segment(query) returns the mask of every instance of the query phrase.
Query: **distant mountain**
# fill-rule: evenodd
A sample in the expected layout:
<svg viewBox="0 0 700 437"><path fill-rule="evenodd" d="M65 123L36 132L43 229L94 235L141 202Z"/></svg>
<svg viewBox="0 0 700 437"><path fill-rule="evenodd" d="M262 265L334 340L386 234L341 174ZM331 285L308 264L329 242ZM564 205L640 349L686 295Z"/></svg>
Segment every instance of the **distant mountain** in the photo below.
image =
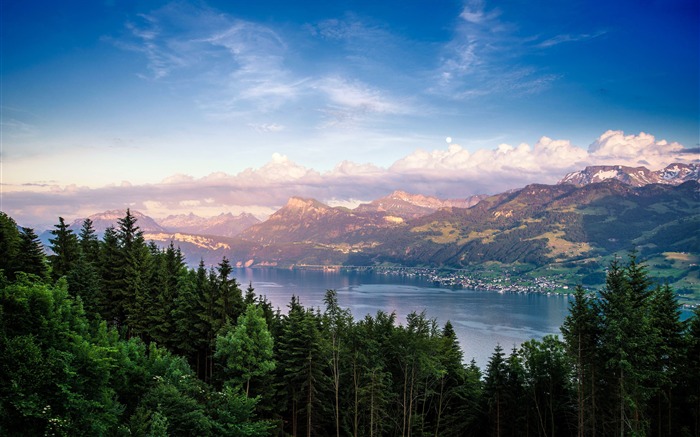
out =
<svg viewBox="0 0 700 437"><path fill-rule="evenodd" d="M247 213L243 213L235 215L228 213L208 218L204 218L191 213L186 215L171 215L158 221L160 225L172 232L202 235L209 235L229 237L234 237L250 226L260 223L260 220L251 214Z"/></svg>
<svg viewBox="0 0 700 437"><path fill-rule="evenodd" d="M172 243L176 248L180 248L187 264L194 267L202 260L208 265L215 265L221 261L224 255L229 257L232 245L231 239L219 236L206 236L183 233L161 232L147 232L143 234L145 240L155 242L159 247L164 248L168 246Z"/></svg>
<svg viewBox="0 0 700 437"><path fill-rule="evenodd" d="M390 216L384 213L368 212L359 212L342 207L330 207L317 200L297 197L292 197L285 206L270 216L267 221L250 227L239 235L240 239L264 245L281 243L306 242L313 244L327 244L346 240L350 234L371 229L384 228L403 222L401 218Z"/></svg>
<svg viewBox="0 0 700 437"><path fill-rule="evenodd" d="M467 208L473 206L486 196L481 195L471 196L464 199L453 199L445 200L430 196L426 196L418 194L412 194L398 190L385 197L373 201L367 204L362 204L353 210L358 213L378 212L404 219L411 219L421 217L433 213L441 208L452 207Z"/></svg>
<svg viewBox="0 0 700 437"><path fill-rule="evenodd" d="M591 166L587 167L583 170L570 173L557 183L560 184L571 184L577 186L581 186L600 182L611 179L615 179L632 186L639 187L650 184L664 184L677 185L690 180L700 181L700 165L696 164L683 164L678 163L672 164L661 170L656 171L652 171L644 167L630 167L618 165L612 166Z"/></svg>
<svg viewBox="0 0 700 437"><path fill-rule="evenodd" d="M694 179L674 186L669 181L638 186L610 177L601 182L578 185L567 183L554 185L532 184L523 188L487 197L469 208L443 207L434 212L414 218L400 218L396 210L362 207L354 209L332 208L314 199L293 198L266 221L249 228L232 241L227 255L235 264L243 265L278 266L307 265L389 265L470 268L489 264L522 266L527 265L534 269L557 265L589 283L602 280L605 266L611 257L636 248L644 259L654 259L658 265L671 270L675 259L689 259L691 270L667 279L672 283L691 275L682 286L700 290L693 261L700 252L700 184ZM682 175L685 167L665 169Z"/></svg>
<svg viewBox="0 0 700 437"><path fill-rule="evenodd" d="M181 249L190 265L196 265L202 258L208 265L217 264L224 255L236 266L349 265L387 265L465 268L488 265L527 267L531 269L564 269L589 285L601 280L606 263L614 256L636 248L644 259L652 260L671 284L682 281L680 288L700 291L700 233L700 188L697 165L675 164L658 171L620 166L594 166L568 175L555 185L535 184L495 195L453 200L445 200L398 191L354 209L329 206L315 199L293 197L265 221L248 226L237 234L233 224L256 222L251 216L224 214L207 220L193 215L171 216L158 223L137 211L132 211L146 239L165 247L171 242ZM89 216L100 233L126 214L123 209ZM80 219L71 226L77 232L82 224Z"/></svg>
<svg viewBox="0 0 700 437"><path fill-rule="evenodd" d="M126 217L126 209L120 209L107 211L95 214L89 216L93 223L93 227L98 235L102 236L108 227L118 228L118 220ZM152 232L168 232L164 228L157 223L154 219L136 210L130 210L131 214L137 219L137 225L143 233ZM69 229L73 230L78 235L85 219L83 218L74 221L69 225Z"/></svg>

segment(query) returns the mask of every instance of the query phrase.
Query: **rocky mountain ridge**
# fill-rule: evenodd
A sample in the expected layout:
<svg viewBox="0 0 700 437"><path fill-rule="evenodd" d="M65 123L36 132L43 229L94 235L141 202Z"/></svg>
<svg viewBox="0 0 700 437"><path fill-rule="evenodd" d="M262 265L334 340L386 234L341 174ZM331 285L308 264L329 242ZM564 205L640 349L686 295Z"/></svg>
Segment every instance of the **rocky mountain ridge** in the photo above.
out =
<svg viewBox="0 0 700 437"><path fill-rule="evenodd" d="M217 216L206 218L190 213L191 214L173 215L167 216L166 218L159 220L159 224L164 228L172 232L230 237L234 237L250 226L260 223L260 220L250 213L243 213L236 215L229 213L222 213Z"/></svg>
<svg viewBox="0 0 700 437"><path fill-rule="evenodd" d="M196 265L201 258L208 264L217 264L224 255L237 266L277 266L340 265L363 266L388 265L467 269L485 265L514 265L537 269L555 265L565 265L581 279L591 276L600 279L605 260L635 248L645 257L666 266L683 261L682 274L691 277L681 287L700 288L700 280L694 266L700 258L700 185L697 180L697 165L674 165L657 172L620 166L590 167L553 185L537 184L489 196L480 196L477 203L463 207L476 199L450 201L398 192L356 208L332 207L314 199L294 197L265 221L251 225L233 237L193 232L176 232L133 210L146 239L165 247L171 242L180 247L189 264ZM202 222L194 215L170 218L170 225L193 226ZM123 211L111 211L90 217L103 223L123 217ZM234 216L228 214L214 218L223 223ZM659 176L664 182L643 183L657 180Z"/></svg>
<svg viewBox="0 0 700 437"><path fill-rule="evenodd" d="M656 171L652 171L645 167L631 167L619 165L595 166L588 166L583 170L569 173L557 183L560 184L571 184L579 187L587 184L596 183L611 179L616 179L631 186L638 187L650 184L661 184L678 185L690 180L700 181L700 164L689 164L675 163Z"/></svg>

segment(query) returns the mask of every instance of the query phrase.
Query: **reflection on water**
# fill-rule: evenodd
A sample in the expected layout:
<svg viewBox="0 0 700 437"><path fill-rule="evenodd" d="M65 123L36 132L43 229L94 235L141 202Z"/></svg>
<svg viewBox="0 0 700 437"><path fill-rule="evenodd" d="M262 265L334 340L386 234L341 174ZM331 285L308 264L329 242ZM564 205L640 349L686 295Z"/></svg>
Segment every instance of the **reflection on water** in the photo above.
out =
<svg viewBox="0 0 700 437"><path fill-rule="evenodd" d="M356 320L380 310L388 313L396 312L398 323L403 323L408 313L425 311L427 317L436 319L441 327L448 319L452 322L464 354L465 362L473 358L483 370L496 344L500 344L506 352L532 338L540 338L548 334L559 334L559 328L568 311L568 297L559 295L517 294L457 289L440 288L422 278L399 276L377 275L373 273L263 269L237 269L233 273L244 288L251 282L257 294L263 295L284 313L292 295L298 295L303 306L324 308L323 297L327 289L336 289L340 306L350 309Z"/></svg>

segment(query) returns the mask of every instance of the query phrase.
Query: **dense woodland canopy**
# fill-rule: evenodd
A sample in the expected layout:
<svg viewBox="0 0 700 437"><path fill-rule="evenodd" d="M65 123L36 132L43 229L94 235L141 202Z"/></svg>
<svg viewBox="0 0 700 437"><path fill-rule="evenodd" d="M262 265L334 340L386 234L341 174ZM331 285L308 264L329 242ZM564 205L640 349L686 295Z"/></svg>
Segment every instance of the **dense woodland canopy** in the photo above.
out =
<svg viewBox="0 0 700 437"><path fill-rule="evenodd" d="M497 345L485 369L465 363L451 323L439 326L423 313L412 313L404 322L383 311L355 321L347 310L339 306L335 291L327 291L324 308L308 308L293 296L284 315L250 287L241 289L226 258L213 268L188 269L179 250L171 245L163 250L145 241L134 218L128 211L116 229L108 229L101 241L87 219L78 235L69 230L61 217L54 230L48 258L31 228L18 228L12 217L0 214L0 435L217 435L250 436L276 435L321 436L555 436L700 435L700 311L684 323L672 289L653 285L634 254L609 266L605 286L594 295L577 288L560 338L553 336L527 342L509 352Z"/></svg>

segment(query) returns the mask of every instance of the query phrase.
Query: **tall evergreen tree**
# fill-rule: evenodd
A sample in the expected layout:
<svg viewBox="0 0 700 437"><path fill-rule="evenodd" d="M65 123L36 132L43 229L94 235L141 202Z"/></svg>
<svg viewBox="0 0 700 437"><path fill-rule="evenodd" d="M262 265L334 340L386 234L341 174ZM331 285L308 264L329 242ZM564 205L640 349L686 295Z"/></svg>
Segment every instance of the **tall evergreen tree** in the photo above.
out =
<svg viewBox="0 0 700 437"><path fill-rule="evenodd" d="M323 418L328 417L323 396L324 391L328 385L326 377L323 372L325 365L322 355L319 318L313 311L304 309L297 299L293 296L289 306L289 312L283 320L282 335L279 340L277 360L281 374L279 376L284 384L282 393L286 399L287 416L291 425L289 432L293 435L318 435L324 427Z"/></svg>
<svg viewBox="0 0 700 437"><path fill-rule="evenodd" d="M99 273L97 267L93 262L89 262L84 254L80 253L77 261L67 277L69 293L74 296L80 296L84 305L86 314L89 318L94 320L101 319L101 306L105 300L100 283Z"/></svg>
<svg viewBox="0 0 700 437"><path fill-rule="evenodd" d="M17 267L17 260L20 243L20 233L16 222L4 212L0 211L0 270L4 271L5 276L10 280L14 280Z"/></svg>
<svg viewBox="0 0 700 437"><path fill-rule="evenodd" d="M520 353L524 367L524 385L527 396L527 401L522 403L529 406L528 419L522 428L530 427L532 434L543 435L571 435L575 428L574 424L570 420L573 415L573 391L571 386L572 374L570 363L566 353L565 346L556 336L547 335L540 341L532 339L522 344Z"/></svg>
<svg viewBox="0 0 700 437"><path fill-rule="evenodd" d="M695 436L700 435L700 307L696 307L693 312L693 316L689 321L689 326L685 335L685 356L681 382L683 396L681 398L680 403L686 413L686 417L679 415L680 420L688 434Z"/></svg>
<svg viewBox="0 0 700 437"><path fill-rule="evenodd" d="M100 255L99 248L99 240L95 231L93 222L90 218L86 218L83 222L81 229L78 236L80 248L82 253L86 258L87 261L93 263L97 263Z"/></svg>
<svg viewBox="0 0 700 437"><path fill-rule="evenodd" d="M597 374L596 367L599 362L598 346L601 333L601 322L597 309L583 287L579 285L575 289L573 301L569 304L569 312L561 328L567 351L574 365L577 397L577 437L595 436L597 410L596 406L597 384Z"/></svg>
<svg viewBox="0 0 700 437"><path fill-rule="evenodd" d="M327 290L324 296L325 311L323 319L324 327L323 332L326 336L329 366L334 393L334 406L335 428L336 436L340 436L341 421L340 416L341 377L342 370L341 361L345 354L345 340L344 335L348 330L352 322L352 317L348 310L340 308L336 290Z"/></svg>
<svg viewBox="0 0 700 437"><path fill-rule="evenodd" d="M116 232L114 228L110 226L105 231L102 243L100 244L99 267L99 274L101 282L101 298L98 304L99 310L103 318L111 325L119 326L124 320L124 316L120 299L121 290L120 292L122 274L119 268L120 262L120 255L119 240Z"/></svg>
<svg viewBox="0 0 700 437"><path fill-rule="evenodd" d="M624 267L616 260L612 262L608 270L605 287L600 291L601 337L601 352L605 364L603 377L606 382L604 395L609 404L604 406L602 411L607 413L605 422L608 426L601 431L607 434L623 435L632 434L643 434L649 432L649 419L646 413L649 400L653 393L654 334L649 313L649 283L644 267L638 264L632 253L628 267Z"/></svg>
<svg viewBox="0 0 700 437"><path fill-rule="evenodd" d="M117 264L119 286L116 291L118 292L116 302L120 319L128 325L131 331L131 325L141 328L145 325L144 318L148 316L144 313L145 309L138 304L144 301L143 295L147 293L146 281L148 272L147 267L149 252L144 239L143 233L136 224L137 220L131 213L128 208L125 217L118 219L118 225L117 234L119 245Z"/></svg>
<svg viewBox="0 0 700 437"><path fill-rule="evenodd" d="M677 384L682 377L681 372L684 350L683 336L685 327L680 318L680 306L673 290L667 285L657 286L649 297L649 314L653 337L652 353L654 357L652 362L651 373L651 382L655 392L650 402L650 409L654 413L651 418L652 424L651 431L659 435L681 435L681 430L677 425L682 421L674 408Z"/></svg>
<svg viewBox="0 0 700 437"><path fill-rule="evenodd" d="M505 355L501 346L497 344L489 360L485 371L483 399L486 405L484 410L487 412L488 422L490 426L489 435L497 437L501 437L505 428L505 407L504 407L507 377L507 369Z"/></svg>
<svg viewBox="0 0 700 437"><path fill-rule="evenodd" d="M59 217L59 222L51 232L54 237L48 240L51 244L50 248L53 254L48 257L51 268L51 277L55 280L61 277L69 275L77 263L80 256L80 249L76 235L66 225L63 217Z"/></svg>
<svg viewBox="0 0 700 437"><path fill-rule="evenodd" d="M238 283L234 277L230 276L233 270L228 259L224 256L222 260L218 265L217 269L218 275L218 282L217 311L219 318L219 328L228 323L234 323L244 310L244 306L242 292Z"/></svg>
<svg viewBox="0 0 700 437"><path fill-rule="evenodd" d="M22 227L21 229L17 255L16 256L16 270L26 273L35 275L44 280L48 279L49 269L46 260L42 245L38 237L32 228Z"/></svg>

